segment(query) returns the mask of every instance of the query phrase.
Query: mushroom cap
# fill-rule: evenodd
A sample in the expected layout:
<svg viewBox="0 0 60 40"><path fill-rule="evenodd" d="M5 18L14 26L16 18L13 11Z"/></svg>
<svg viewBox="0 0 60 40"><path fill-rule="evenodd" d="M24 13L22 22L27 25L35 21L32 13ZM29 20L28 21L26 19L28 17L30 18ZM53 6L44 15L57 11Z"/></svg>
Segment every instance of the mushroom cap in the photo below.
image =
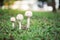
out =
<svg viewBox="0 0 60 40"><path fill-rule="evenodd" d="M25 16L30 17L32 16L32 11L26 11L25 14Z"/></svg>
<svg viewBox="0 0 60 40"><path fill-rule="evenodd" d="M16 17L16 19L21 21L22 19L23 21L23 15L22 14L18 14Z"/></svg>
<svg viewBox="0 0 60 40"><path fill-rule="evenodd" d="M16 22L15 17L11 17L10 20L10 21L15 22L15 20Z"/></svg>

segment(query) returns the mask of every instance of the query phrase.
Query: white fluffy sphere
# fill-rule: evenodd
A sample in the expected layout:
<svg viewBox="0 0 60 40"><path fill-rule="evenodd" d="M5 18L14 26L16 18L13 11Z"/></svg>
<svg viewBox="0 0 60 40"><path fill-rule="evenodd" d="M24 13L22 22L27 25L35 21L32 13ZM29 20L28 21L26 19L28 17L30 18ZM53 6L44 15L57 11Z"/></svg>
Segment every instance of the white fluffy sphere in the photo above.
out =
<svg viewBox="0 0 60 40"><path fill-rule="evenodd" d="M10 21L15 22L15 17L11 17L10 20Z"/></svg>
<svg viewBox="0 0 60 40"><path fill-rule="evenodd" d="M32 16L32 11L26 11L25 14L25 16L30 17Z"/></svg>
<svg viewBox="0 0 60 40"><path fill-rule="evenodd" d="M21 21L22 19L23 21L23 15L22 14L18 14L16 18L16 19Z"/></svg>

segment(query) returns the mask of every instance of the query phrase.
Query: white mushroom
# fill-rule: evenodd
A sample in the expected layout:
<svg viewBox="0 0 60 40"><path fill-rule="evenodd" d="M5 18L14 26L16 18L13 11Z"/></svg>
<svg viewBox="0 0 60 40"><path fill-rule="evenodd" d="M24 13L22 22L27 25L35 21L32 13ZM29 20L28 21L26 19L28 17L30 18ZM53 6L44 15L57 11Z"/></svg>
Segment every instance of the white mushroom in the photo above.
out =
<svg viewBox="0 0 60 40"><path fill-rule="evenodd" d="M23 15L22 14L18 14L16 18L19 24L19 29L21 29L21 23L23 19Z"/></svg>
<svg viewBox="0 0 60 40"><path fill-rule="evenodd" d="M16 21L15 18L16 17L11 17L10 20L12 23L12 27L14 28L15 27L14 22Z"/></svg>
<svg viewBox="0 0 60 40"><path fill-rule="evenodd" d="M25 14L25 16L30 17L32 16L32 12L30 11L26 11Z"/></svg>
<svg viewBox="0 0 60 40"><path fill-rule="evenodd" d="M27 19L27 28L31 27L30 26L30 17L32 16L32 12L30 11L26 11L25 14L25 16L29 17Z"/></svg>

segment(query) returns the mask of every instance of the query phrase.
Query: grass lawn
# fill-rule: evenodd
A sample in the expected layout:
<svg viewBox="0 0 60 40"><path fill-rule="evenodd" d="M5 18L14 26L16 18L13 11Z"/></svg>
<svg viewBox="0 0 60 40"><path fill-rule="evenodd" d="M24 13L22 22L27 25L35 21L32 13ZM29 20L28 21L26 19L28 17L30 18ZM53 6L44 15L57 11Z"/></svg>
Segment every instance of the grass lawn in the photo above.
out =
<svg viewBox="0 0 60 40"><path fill-rule="evenodd" d="M14 17L12 16L16 17L17 13L18 15L19 13L24 15L24 20L22 22L22 27L26 26L27 22L26 24L27 17L25 17L24 13L25 15L25 11L11 10L5 10L7 9L3 10L0 9L0 40L3 40L5 38L7 40L14 40L12 39L17 40L60 40L60 12L54 12L56 13L50 12L33 12L33 16L31 18L31 25L29 29L27 30L19 30L17 21L15 24L17 25L15 25L15 29L12 28L10 20L10 17Z"/></svg>

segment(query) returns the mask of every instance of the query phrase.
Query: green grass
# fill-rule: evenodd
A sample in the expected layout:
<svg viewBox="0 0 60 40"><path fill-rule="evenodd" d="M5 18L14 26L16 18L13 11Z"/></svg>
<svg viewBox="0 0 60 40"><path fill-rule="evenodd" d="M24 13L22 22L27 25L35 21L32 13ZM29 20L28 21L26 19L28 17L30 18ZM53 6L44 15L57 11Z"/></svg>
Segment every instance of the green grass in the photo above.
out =
<svg viewBox="0 0 60 40"><path fill-rule="evenodd" d="M31 25L30 28L28 30L20 30L18 29L18 23L17 22L15 23L16 24L16 28L14 29L12 28L12 26L11 26L10 17L11 17L13 16L16 17L16 15L20 13L24 15L24 20L22 21L23 26L26 26L26 20L27 20L27 17L26 18L24 14L25 13L25 11L19 11L19 10L7 10L7 9L3 10L0 9L0 40L3 40L4 38L6 38L6 40L8 40L11 39L12 40L13 37L15 40L60 40L60 36L59 35L60 35L60 13L59 12L53 13L53 12L33 12L33 16L31 17ZM10 35L12 35L10 36ZM12 37L11 37L12 36Z"/></svg>

